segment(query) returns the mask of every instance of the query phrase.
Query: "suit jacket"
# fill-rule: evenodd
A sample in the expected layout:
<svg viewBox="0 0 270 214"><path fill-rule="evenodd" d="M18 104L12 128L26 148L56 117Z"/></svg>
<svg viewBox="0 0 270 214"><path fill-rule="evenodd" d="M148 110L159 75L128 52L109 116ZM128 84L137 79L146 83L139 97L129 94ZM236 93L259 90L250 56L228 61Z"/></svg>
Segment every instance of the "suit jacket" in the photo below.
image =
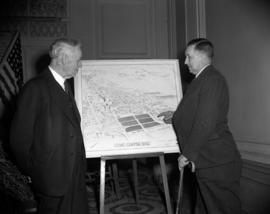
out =
<svg viewBox="0 0 270 214"><path fill-rule="evenodd" d="M42 74L26 83L22 90L18 99L18 108L12 123L10 135L10 142L12 151L13 151L18 164L23 171L31 177L35 190L44 194L53 196L62 195L66 192L69 185L72 179L73 170L76 158L76 155L80 154L83 165L83 169L85 169L85 153L82 136L78 111L75 115L71 103L68 96L54 78L49 69L46 69ZM81 153L77 152L78 144L81 149Z"/></svg>
<svg viewBox="0 0 270 214"><path fill-rule="evenodd" d="M195 164L197 169L212 167L234 161L240 160L240 155L238 151L232 135L227 124L227 115L229 107L229 94L226 82L223 76L211 65L210 65L196 78L190 84L183 98L173 116L172 121L178 140L182 154Z"/></svg>

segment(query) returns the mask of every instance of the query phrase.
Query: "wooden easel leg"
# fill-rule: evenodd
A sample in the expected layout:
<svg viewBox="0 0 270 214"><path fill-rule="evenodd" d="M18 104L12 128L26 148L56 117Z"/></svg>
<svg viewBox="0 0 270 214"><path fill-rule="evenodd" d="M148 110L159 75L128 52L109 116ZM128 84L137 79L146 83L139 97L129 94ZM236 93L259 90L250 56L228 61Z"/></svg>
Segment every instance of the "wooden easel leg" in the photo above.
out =
<svg viewBox="0 0 270 214"><path fill-rule="evenodd" d="M98 214L104 214L105 198L105 172L106 160L102 158L101 157L100 168L100 213Z"/></svg>
<svg viewBox="0 0 270 214"><path fill-rule="evenodd" d="M166 168L165 164L164 155L159 155L160 162L162 175L164 189L166 201L167 211L168 214L172 214L172 210L171 205L170 197L168 185L167 175Z"/></svg>
<svg viewBox="0 0 270 214"><path fill-rule="evenodd" d="M135 195L135 199L137 206L139 203L139 198L138 185L138 181L137 166L137 161L138 160L134 159L132 161L133 168L134 182Z"/></svg>
<svg viewBox="0 0 270 214"><path fill-rule="evenodd" d="M114 184L116 195L119 200L120 197L120 192L119 179L118 174L117 163L112 163L113 172Z"/></svg>

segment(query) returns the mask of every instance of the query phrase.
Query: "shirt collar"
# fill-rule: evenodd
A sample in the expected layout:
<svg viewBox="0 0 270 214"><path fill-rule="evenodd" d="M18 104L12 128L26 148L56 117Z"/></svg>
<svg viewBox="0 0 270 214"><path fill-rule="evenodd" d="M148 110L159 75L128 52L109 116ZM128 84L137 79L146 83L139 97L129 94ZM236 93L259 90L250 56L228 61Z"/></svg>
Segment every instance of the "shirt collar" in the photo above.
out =
<svg viewBox="0 0 270 214"><path fill-rule="evenodd" d="M211 64L209 64L205 65L196 75L195 78L196 78L202 73L204 69L210 65Z"/></svg>
<svg viewBox="0 0 270 214"><path fill-rule="evenodd" d="M60 85L63 89L65 89L64 84L65 79L53 69L49 66L49 68L54 78Z"/></svg>

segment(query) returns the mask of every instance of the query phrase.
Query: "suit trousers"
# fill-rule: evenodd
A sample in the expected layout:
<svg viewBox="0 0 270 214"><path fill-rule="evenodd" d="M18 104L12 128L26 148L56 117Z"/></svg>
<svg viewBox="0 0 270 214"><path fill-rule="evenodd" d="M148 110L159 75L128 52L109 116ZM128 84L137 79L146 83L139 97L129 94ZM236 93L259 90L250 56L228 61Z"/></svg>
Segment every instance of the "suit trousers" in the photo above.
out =
<svg viewBox="0 0 270 214"><path fill-rule="evenodd" d="M239 193L240 191L241 162L233 162L219 166L206 169L199 169L196 174L197 185L196 189L195 210L195 214L241 214L241 205Z"/></svg>

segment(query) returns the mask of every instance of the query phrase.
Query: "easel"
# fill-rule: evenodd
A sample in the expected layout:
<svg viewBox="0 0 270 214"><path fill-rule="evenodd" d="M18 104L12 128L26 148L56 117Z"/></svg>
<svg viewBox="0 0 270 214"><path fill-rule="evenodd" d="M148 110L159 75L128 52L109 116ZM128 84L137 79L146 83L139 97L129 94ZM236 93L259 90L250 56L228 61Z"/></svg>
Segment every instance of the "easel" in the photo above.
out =
<svg viewBox="0 0 270 214"><path fill-rule="evenodd" d="M101 156L100 173L100 213L98 214L104 214L105 198L105 172L106 160L121 159L134 159L152 157L159 157L161 169L163 183L166 201L167 211L168 214L172 214L172 211L170 199L168 184L166 168L165 164L164 153L159 152L157 153L149 153L137 154L125 155L105 156ZM134 178L135 194L136 202L138 203L139 196L138 193L138 184L137 171L137 167L136 160L133 160Z"/></svg>

